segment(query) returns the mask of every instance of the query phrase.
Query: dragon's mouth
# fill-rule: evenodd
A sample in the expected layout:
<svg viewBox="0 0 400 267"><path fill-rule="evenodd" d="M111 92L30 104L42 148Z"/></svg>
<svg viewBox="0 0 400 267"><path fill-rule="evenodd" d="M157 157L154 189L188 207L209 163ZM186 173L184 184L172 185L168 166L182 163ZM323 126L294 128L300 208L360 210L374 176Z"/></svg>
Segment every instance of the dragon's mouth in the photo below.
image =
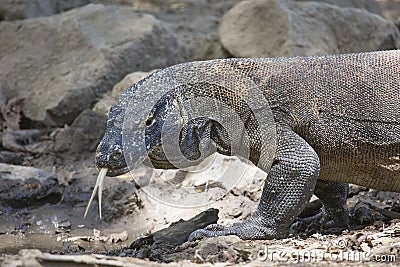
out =
<svg viewBox="0 0 400 267"><path fill-rule="evenodd" d="M107 154L99 153L97 153L95 159L95 164L97 168L99 171L103 168L107 168L108 171L106 176L113 177L129 172L129 169L123 156L117 160L110 160L111 156L107 156ZM123 153L122 151L121 154Z"/></svg>
<svg viewBox="0 0 400 267"><path fill-rule="evenodd" d="M107 169L108 171L106 175L106 176L113 177L128 173L129 172L129 168L126 166L124 167L123 167L112 169Z"/></svg>
<svg viewBox="0 0 400 267"><path fill-rule="evenodd" d="M105 176L114 177L125 174L129 172L129 167L124 164L121 164L117 167L110 164L103 166L96 164L99 169L99 174L97 178L96 183L89 201L84 214L84 219L88 212L90 206L97 191L98 195L99 217L102 218L101 201L102 203L102 192L104 181ZM177 168L168 161L163 160L159 160L149 157L142 162L148 166L152 166L156 168L162 169L166 169ZM149 164L150 162L151 160L151 164Z"/></svg>

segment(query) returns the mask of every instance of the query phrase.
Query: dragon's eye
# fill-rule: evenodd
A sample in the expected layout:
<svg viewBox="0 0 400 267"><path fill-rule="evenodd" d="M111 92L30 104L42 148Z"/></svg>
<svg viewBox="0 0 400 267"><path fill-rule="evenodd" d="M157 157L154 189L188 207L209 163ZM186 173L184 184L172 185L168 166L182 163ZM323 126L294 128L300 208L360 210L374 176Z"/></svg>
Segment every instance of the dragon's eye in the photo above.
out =
<svg viewBox="0 0 400 267"><path fill-rule="evenodd" d="M152 118L148 118L146 121L146 126L149 127L153 124L155 120Z"/></svg>

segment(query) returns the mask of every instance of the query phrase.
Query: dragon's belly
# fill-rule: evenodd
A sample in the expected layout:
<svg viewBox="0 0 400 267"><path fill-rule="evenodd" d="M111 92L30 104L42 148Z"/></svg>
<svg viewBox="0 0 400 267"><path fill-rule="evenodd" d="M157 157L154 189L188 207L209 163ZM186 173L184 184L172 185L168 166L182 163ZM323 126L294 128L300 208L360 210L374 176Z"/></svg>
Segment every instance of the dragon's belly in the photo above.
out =
<svg viewBox="0 0 400 267"><path fill-rule="evenodd" d="M316 151L320 158L321 167L320 178L326 180L351 183L379 190L400 192L400 124L394 123L390 123L386 124L377 122L364 122L347 120L346 119L320 123L308 128L304 137Z"/></svg>

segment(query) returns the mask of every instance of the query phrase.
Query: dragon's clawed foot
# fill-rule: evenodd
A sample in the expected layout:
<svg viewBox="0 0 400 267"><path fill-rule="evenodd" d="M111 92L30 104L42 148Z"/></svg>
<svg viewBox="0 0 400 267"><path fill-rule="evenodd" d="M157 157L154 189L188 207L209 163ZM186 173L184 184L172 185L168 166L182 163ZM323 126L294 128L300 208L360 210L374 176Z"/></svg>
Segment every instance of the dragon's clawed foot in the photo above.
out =
<svg viewBox="0 0 400 267"><path fill-rule="evenodd" d="M325 211L321 211L317 214L309 217L303 218L298 218L291 224L290 228L290 232L295 235L302 233L307 233L305 234L310 235L314 233L319 232L323 234L340 234L342 231L350 228L349 223L349 219L348 214L342 213L338 216L333 217L328 215Z"/></svg>
<svg viewBox="0 0 400 267"><path fill-rule="evenodd" d="M209 225L203 229L199 229L191 233L188 239L190 241L199 240L208 237L225 236L234 234L232 230L228 227L218 224L213 224Z"/></svg>
<svg viewBox="0 0 400 267"><path fill-rule="evenodd" d="M190 241L198 240L209 237L225 236L230 235L235 235L244 240L253 239L268 239L277 238L281 236L277 234L276 228L274 227L261 226L252 220L248 220L241 223L236 223L232 226L225 226L218 224L213 224L209 225L203 229L197 230L191 233L188 239Z"/></svg>

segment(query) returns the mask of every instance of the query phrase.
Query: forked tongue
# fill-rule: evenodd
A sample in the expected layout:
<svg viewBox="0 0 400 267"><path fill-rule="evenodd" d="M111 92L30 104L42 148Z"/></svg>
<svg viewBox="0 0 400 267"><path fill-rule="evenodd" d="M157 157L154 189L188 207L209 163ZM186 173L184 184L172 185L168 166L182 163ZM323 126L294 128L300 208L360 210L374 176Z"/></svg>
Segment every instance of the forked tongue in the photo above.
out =
<svg viewBox="0 0 400 267"><path fill-rule="evenodd" d="M96 183L91 196L85 212L84 214L84 218L86 218L89 208L93 200L96 193L97 190L98 192L98 197L99 213L99 217L102 218L102 212L101 207L103 183L104 183L104 179L108 171L108 169L106 168L101 168L99 174L97 178Z"/></svg>

